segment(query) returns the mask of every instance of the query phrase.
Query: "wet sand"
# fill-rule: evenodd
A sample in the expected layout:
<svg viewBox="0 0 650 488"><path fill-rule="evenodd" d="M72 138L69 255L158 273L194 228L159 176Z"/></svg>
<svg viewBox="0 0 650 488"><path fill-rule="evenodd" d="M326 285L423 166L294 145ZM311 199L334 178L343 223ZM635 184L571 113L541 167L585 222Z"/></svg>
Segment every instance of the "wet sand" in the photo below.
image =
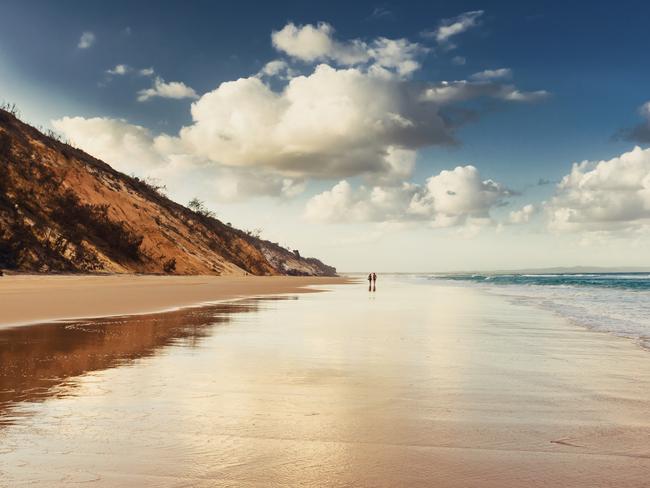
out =
<svg viewBox="0 0 650 488"><path fill-rule="evenodd" d="M0 302L2 309L0 316L0 330L4 327L58 320L148 313L171 310L203 303L252 296L313 291L307 286L347 282L347 278L311 277L204 276L70 275L11 275L0 278Z"/></svg>
<svg viewBox="0 0 650 488"><path fill-rule="evenodd" d="M573 326L549 313L467 287L416 284L403 279L382 279L373 295L364 286L330 285L332 292L240 301L161 314L23 327L0 331L0 486L59 486L87 482L95 486L211 487L216 486L351 486L520 487L543 486L580 487L646 487L650 478L650 353L627 340Z"/></svg>

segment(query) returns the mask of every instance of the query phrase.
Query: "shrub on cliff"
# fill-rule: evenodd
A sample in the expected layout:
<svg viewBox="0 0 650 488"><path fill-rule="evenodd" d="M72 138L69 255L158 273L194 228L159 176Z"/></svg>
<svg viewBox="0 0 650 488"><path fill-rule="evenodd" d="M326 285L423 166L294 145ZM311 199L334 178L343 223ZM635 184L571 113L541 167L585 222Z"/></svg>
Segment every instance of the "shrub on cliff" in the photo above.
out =
<svg viewBox="0 0 650 488"><path fill-rule="evenodd" d="M72 190L68 190L57 199L57 207L53 209L51 215L59 224L73 242L80 242L90 234L102 240L106 245L106 250L118 258L120 254L129 259L139 260L143 257L140 248L144 237L131 232L121 221L114 221L109 218L108 212L110 207L106 204L102 205L83 204Z"/></svg>

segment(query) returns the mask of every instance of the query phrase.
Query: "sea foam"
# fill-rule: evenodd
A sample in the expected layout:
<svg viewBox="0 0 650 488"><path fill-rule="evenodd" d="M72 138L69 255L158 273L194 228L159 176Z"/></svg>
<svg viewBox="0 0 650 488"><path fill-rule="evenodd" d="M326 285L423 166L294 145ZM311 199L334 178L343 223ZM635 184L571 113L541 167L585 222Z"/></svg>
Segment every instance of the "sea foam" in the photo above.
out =
<svg viewBox="0 0 650 488"><path fill-rule="evenodd" d="M585 273L583 274L509 274L441 275L430 276L429 279L468 283L508 297L513 301L537 306L554 312L577 324L596 330L634 339L646 348L650 348L650 273Z"/></svg>

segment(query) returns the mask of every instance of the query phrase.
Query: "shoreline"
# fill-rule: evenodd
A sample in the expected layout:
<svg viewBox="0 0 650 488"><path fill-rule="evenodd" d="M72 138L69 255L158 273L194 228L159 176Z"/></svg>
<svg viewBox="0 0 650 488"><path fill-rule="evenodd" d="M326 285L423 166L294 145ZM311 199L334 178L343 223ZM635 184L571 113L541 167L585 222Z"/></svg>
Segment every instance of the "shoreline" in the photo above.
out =
<svg viewBox="0 0 650 488"><path fill-rule="evenodd" d="M7 469L0 478L8 487L34 481L37 486L50 486L57 478L69 482L71 473L92 473L99 486L156 485L162 473L172 485L216 483L225 478L237 485L304 486L338 485L466 487L481 478L489 488L532 486L645 486L649 465L650 356L623 339L583 329L547 311L469 286L426 285L385 277L380 292L367 298L363 286L331 286L332 292L303 295L298 302L281 300L272 304L225 303L216 307L113 320L84 321L74 328L51 323L2 331L5 347L0 359L4 414L0 414ZM296 287L309 280L281 279ZM278 280L260 278L261 287ZM395 469L395 458L409 469ZM65 454L52 456L66 446Z"/></svg>
<svg viewBox="0 0 650 488"><path fill-rule="evenodd" d="M545 295L539 295L521 294L520 285L509 284L505 285L498 285L467 281L453 281L445 284L450 286L468 287L493 296L504 298L511 304L529 306L541 311L549 312L561 320L572 326L576 326L583 330L593 332L628 341L635 346L650 353L650 336L636 330L617 328L611 325L611 318L601 312L596 314L598 320L594 321L594 316L575 312L571 313L571 309L567 310L566 305L558 302L557 297ZM529 286L540 291L548 292L552 288L537 284ZM592 288L592 292L607 292L607 289ZM585 287L583 291L590 290Z"/></svg>
<svg viewBox="0 0 650 488"><path fill-rule="evenodd" d="M37 324L117 316L140 315L165 312L237 299L268 295L277 295L289 293L313 293L323 291L309 287L319 285L352 284L353 279L346 277L243 276L175 276L141 275L48 275L16 274L3 276L0 280L0 302L2 309L0 316L0 330Z"/></svg>

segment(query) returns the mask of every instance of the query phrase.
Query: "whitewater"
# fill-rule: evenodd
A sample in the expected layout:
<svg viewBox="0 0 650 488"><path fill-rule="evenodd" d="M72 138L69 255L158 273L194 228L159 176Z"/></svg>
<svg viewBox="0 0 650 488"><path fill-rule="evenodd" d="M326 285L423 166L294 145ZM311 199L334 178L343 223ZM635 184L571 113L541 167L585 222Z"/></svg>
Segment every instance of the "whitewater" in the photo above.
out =
<svg viewBox="0 0 650 488"><path fill-rule="evenodd" d="M482 288L494 293L509 297L512 301L536 306L553 312L575 323L595 330L614 334L632 339L644 347L650 349L650 273L585 273L581 274L468 274L430 275L427 280L463 283Z"/></svg>

